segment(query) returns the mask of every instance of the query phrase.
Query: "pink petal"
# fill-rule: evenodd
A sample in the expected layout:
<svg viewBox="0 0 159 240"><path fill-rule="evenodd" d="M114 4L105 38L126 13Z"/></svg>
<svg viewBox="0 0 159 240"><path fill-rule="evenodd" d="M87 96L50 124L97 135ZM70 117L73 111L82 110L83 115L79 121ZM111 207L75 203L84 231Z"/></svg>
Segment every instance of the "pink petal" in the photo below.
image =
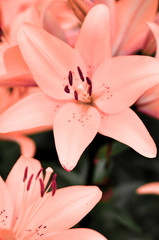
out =
<svg viewBox="0 0 159 240"><path fill-rule="evenodd" d="M18 47L19 46L13 46L6 49L3 55L3 59L5 64L6 72L6 74L0 76L0 84L3 85L7 85L16 86L14 85L22 86L31 85L29 86L36 85L30 72L22 56Z"/></svg>
<svg viewBox="0 0 159 240"><path fill-rule="evenodd" d="M149 183L142 186L138 188L136 192L139 194L154 194L159 195L159 182L152 182L154 183Z"/></svg>
<svg viewBox="0 0 159 240"><path fill-rule="evenodd" d="M36 149L36 147L34 141L30 138L24 135L15 133L7 133L5 134L0 134L0 139L6 140L13 141L17 142L20 146L21 154L27 157L33 157L35 153Z"/></svg>
<svg viewBox="0 0 159 240"><path fill-rule="evenodd" d="M15 212L15 219L18 214L19 210L20 212L23 204L24 206L24 188L26 188L26 184L23 183L24 173L27 166L28 168L27 180L33 173L35 177L41 168L41 165L39 161L35 160L36 159L28 158L23 156L21 157L20 157L13 167L8 176L6 180L6 184L8 188L10 194L13 201ZM33 200L37 195L39 196L40 189L38 188L34 188L34 190L32 193Z"/></svg>
<svg viewBox="0 0 159 240"><path fill-rule="evenodd" d="M105 115L102 120L101 122L101 126L99 132L104 135L115 139L129 146L142 155L151 158L155 157L157 152L155 143L154 142L143 123L142 122L139 118L131 109L128 109L118 114L110 115Z"/></svg>
<svg viewBox="0 0 159 240"><path fill-rule="evenodd" d="M93 84L93 90L94 100L97 107L102 111L106 113L118 113L124 110L133 104L144 92L158 83L159 83L159 60L151 57L141 56L122 56L120 57L115 57L103 62L98 68L95 73L92 80Z"/></svg>
<svg viewBox="0 0 159 240"><path fill-rule="evenodd" d="M63 103L62 101L56 101L50 98L41 92L39 92L30 95L24 98L5 111L0 117L0 131L1 133L17 131L22 130L31 129L44 126L49 126L53 123L54 115L55 115L57 110Z"/></svg>
<svg viewBox="0 0 159 240"><path fill-rule="evenodd" d="M69 240L75 240L73 239L80 240L106 240L106 238L104 236L97 232L91 229L87 229L81 228L82 229L75 228L77 229L70 229L66 231L64 231L58 234L56 234L50 237L47 237L47 240L64 240L62 239Z"/></svg>
<svg viewBox="0 0 159 240"><path fill-rule="evenodd" d="M43 197L46 197L45 201L41 207L41 208L37 213L30 223L28 227L32 229L42 224L46 225L46 233L55 233L59 231L67 230L75 225L87 214L91 211L94 206L98 203L101 198L102 194L98 187L94 186L72 186L70 187L62 188L56 191L55 195L52 197L50 193Z"/></svg>
<svg viewBox="0 0 159 240"><path fill-rule="evenodd" d="M55 37L43 30L30 24L24 24L21 28L19 32L19 44L24 57L37 83L44 92L50 96L59 99L72 99L72 95L68 94L63 90L68 83L68 79L69 71L77 72L77 66L80 66L84 73L86 73L86 70L84 62L76 51L68 45L59 39ZM32 54L32 58L30 57Z"/></svg>
<svg viewBox="0 0 159 240"><path fill-rule="evenodd" d="M54 132L55 142L60 162L67 171L71 171L76 165L82 153L85 149L90 143L93 139L98 131L100 123L100 116L98 111L93 107L81 104L69 103L61 108L57 113L54 120Z"/></svg>
<svg viewBox="0 0 159 240"><path fill-rule="evenodd" d="M93 69L97 67L103 60L108 58L111 57L110 35L109 11L107 7L101 4L94 6L90 11L89 11L81 28L79 36L76 43L75 47L79 52L85 61L87 65L87 67L91 66Z"/></svg>
<svg viewBox="0 0 159 240"><path fill-rule="evenodd" d="M120 0L120 1L116 3L117 10L116 8L117 15L116 22L117 23L116 30L117 28L116 36L115 40L113 44L114 48L113 49L113 55L129 54L141 48L146 36L148 29L145 23L148 21L152 21L155 17L156 11L157 13L158 1L156 0Z"/></svg>
<svg viewBox="0 0 159 240"><path fill-rule="evenodd" d="M13 203L11 197L9 193L6 185L2 178L0 176L0 192L1 190L0 199L0 228L10 228L12 223L13 213Z"/></svg>
<svg viewBox="0 0 159 240"><path fill-rule="evenodd" d="M155 23L151 22L152 23L148 23L148 25L153 33L156 41L157 47L156 53L156 57L159 58L159 25Z"/></svg>

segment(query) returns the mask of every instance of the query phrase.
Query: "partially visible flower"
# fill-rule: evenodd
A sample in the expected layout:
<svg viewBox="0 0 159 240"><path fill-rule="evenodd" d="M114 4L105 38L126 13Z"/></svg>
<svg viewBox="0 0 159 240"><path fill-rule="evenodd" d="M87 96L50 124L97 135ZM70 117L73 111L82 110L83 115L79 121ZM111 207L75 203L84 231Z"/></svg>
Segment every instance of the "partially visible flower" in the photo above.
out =
<svg viewBox="0 0 159 240"><path fill-rule="evenodd" d="M53 171L50 167L46 169L44 178L43 170L39 161L31 158L27 158L22 156L16 163L9 174L5 183L0 177L0 239L19 240L32 240L36 239L47 240L66 240L70 239L97 240L106 240L106 238L97 232L90 229L69 229L80 221L96 204L100 199L102 194L98 187L92 186L76 186L68 187L56 190L56 175L52 175ZM51 192L48 191L51 187Z"/></svg>
<svg viewBox="0 0 159 240"><path fill-rule="evenodd" d="M148 90L140 97L136 103L137 109L139 111L156 118L159 119L159 86L157 83L157 85ZM149 26L155 38L157 47L156 52L156 58L159 59L159 25L158 25L154 23L148 23ZM158 66L159 68L159 63Z"/></svg>
<svg viewBox="0 0 159 240"><path fill-rule="evenodd" d="M154 194L159 195L159 182L155 182L151 183L148 183L138 188L136 191L138 194Z"/></svg>

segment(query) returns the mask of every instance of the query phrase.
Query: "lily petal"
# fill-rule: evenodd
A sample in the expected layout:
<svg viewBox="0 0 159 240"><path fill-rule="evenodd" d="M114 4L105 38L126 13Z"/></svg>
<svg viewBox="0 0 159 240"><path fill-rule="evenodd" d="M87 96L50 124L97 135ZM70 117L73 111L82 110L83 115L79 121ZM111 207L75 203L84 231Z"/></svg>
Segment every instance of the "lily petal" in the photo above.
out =
<svg viewBox="0 0 159 240"><path fill-rule="evenodd" d="M1 192L0 197L0 228L10 228L12 223L13 213L13 203L12 203L10 195L6 185L2 178L0 176L0 188Z"/></svg>
<svg viewBox="0 0 159 240"><path fill-rule="evenodd" d="M110 115L105 115L101 122L101 126L99 132L100 133L104 135L115 139L129 146L142 155L151 158L155 157L157 151L156 146L153 140L148 132L146 128L140 119L131 109L128 109L118 114Z"/></svg>
<svg viewBox="0 0 159 240"><path fill-rule="evenodd" d="M156 41L157 47L156 54L156 58L159 58L159 25L155 23L151 22L149 23L148 24L148 25L153 33Z"/></svg>
<svg viewBox="0 0 159 240"><path fill-rule="evenodd" d="M36 85L30 72L23 58L17 45L15 46L13 46L6 49L3 54L3 58L5 65L6 70L6 74L0 76L0 83L1 85L5 85L16 86L14 85L23 86L32 86Z"/></svg>
<svg viewBox="0 0 159 240"><path fill-rule="evenodd" d="M154 194L159 195L159 182L152 182L154 183L149 183L142 186L138 188L136 192L139 194Z"/></svg>
<svg viewBox="0 0 159 240"><path fill-rule="evenodd" d="M0 117L0 131L1 133L17 131L22 130L31 129L43 126L49 126L54 123L53 122L54 116L57 110L63 103L62 101L53 100L41 92L39 92L30 95L24 98L5 111Z"/></svg>
<svg viewBox="0 0 159 240"><path fill-rule="evenodd" d="M92 79L93 85L93 94L95 99L95 103L98 108L102 111L106 113L118 113L124 110L132 105L144 92L158 83L159 83L159 60L151 57L141 56L121 56L119 57L115 57L103 62L97 69Z"/></svg>
<svg viewBox="0 0 159 240"><path fill-rule="evenodd" d="M48 95L57 99L73 99L72 95L68 94L64 91L64 87L68 84L68 79L69 71L77 72L77 66L80 66L84 73L86 73L86 68L84 63L77 51L76 51L64 42L48 33L44 30L40 28L34 26L30 24L24 24L21 28L19 32L19 43L23 56L27 63L37 83L42 90ZM33 55L32 59L30 56Z"/></svg>
<svg viewBox="0 0 159 240"><path fill-rule="evenodd" d="M36 149L36 147L34 141L30 138L26 136L19 133L8 133L4 134L0 134L0 139L13 141L17 142L20 146L21 154L27 157L33 157L35 153Z"/></svg>
<svg viewBox="0 0 159 240"><path fill-rule="evenodd" d="M89 11L81 28L79 36L76 43L75 48L77 49L87 65L87 67L92 66L92 68L96 68L103 60L111 57L110 35L110 23L109 18L110 20L109 12L108 8L104 5L102 4L98 4Z"/></svg>
<svg viewBox="0 0 159 240"><path fill-rule="evenodd" d="M71 239L82 240L80 239L85 240L98 240L96 239L101 240L106 240L106 238L99 233L91 229L87 229L81 228L80 229L76 228L77 229L70 229L66 231L64 231L56 235L50 236L52 237L47 237L47 240L64 240L62 239L69 240Z"/></svg>
<svg viewBox="0 0 159 240"><path fill-rule="evenodd" d="M24 173L27 166L28 168L28 172L27 176L30 177L33 173L35 177L41 168L41 166L40 162L34 159L21 156L15 164L9 174L6 180L6 184L8 188L10 194L13 201L13 203L15 211L15 219L18 214L19 211L21 211L21 209L23 202L24 199L23 198L24 186L26 189L26 184L25 186L23 180L24 176ZM34 198L38 195L39 196L40 189L37 186L32 193L32 197Z"/></svg>
<svg viewBox="0 0 159 240"><path fill-rule="evenodd" d="M73 103L68 103L61 108L57 113L54 120L54 132L55 142L61 165L68 171L71 171L76 165L82 153L85 149L90 143L93 139L98 131L100 123L100 115L98 111L94 107L85 105L80 105Z"/></svg>
<svg viewBox="0 0 159 240"><path fill-rule="evenodd" d="M157 12L158 5L158 1L156 0L120 0L116 5L116 14L117 12L116 19L116 24L117 22L116 30L117 28L116 36L115 40L113 44L114 48L113 51L113 55L118 55L129 54L140 49L141 48L146 36L148 29L145 23L148 21L150 21L154 20L156 12Z"/></svg>
<svg viewBox="0 0 159 240"><path fill-rule="evenodd" d="M40 210L32 220L29 226L32 230L34 226L38 226L44 223L45 222L46 227L47 225L46 231L49 232L54 232L54 233L68 229L72 227L78 223L97 203L101 198L102 194L102 193L98 187L92 186L70 186L72 187L68 187L57 190L54 196L52 198L50 193L44 196L46 198L45 201ZM48 208L48 206L53 206L52 208Z"/></svg>

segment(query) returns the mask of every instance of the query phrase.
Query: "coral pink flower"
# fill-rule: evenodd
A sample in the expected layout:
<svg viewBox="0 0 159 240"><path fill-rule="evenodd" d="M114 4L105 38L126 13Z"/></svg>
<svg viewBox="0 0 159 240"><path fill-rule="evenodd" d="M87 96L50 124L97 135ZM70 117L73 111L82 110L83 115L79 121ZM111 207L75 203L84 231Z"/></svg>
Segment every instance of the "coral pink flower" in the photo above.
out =
<svg viewBox="0 0 159 240"><path fill-rule="evenodd" d="M158 6L158 0L121 0L117 1L113 0L94 0L94 4L97 4L101 3L105 4L109 7L111 15L111 23L112 45L112 50L113 56L129 54L133 53L139 50L143 47L144 42L148 32L148 29L146 23L148 21L154 21Z"/></svg>
<svg viewBox="0 0 159 240"><path fill-rule="evenodd" d="M53 172L52 168L47 168L45 172L45 179L43 175L43 170L39 161L31 158L21 157L16 163L9 174L5 183L0 177L0 239L25 240L41 239L50 240L70 239L97 240L104 240L106 238L97 232L90 229L69 229L80 221L96 204L100 199L102 194L98 187L92 186L76 186L68 187L56 190L56 184L55 175L53 176L50 184L48 185L49 180ZM52 192L47 192L51 186Z"/></svg>
<svg viewBox="0 0 159 240"><path fill-rule="evenodd" d="M142 112L146 114L156 118L159 119L159 85L157 85L147 91L140 97L136 103L136 104L138 111ZM159 27L157 24L153 23L150 23L148 24L153 33L154 34L157 46L156 54L156 58L158 58L159 60Z"/></svg>
<svg viewBox="0 0 159 240"><path fill-rule="evenodd" d="M124 56L111 58L109 19L109 12L106 6L102 5L98 5L90 10L83 24L74 49L62 41L52 36L42 29L26 24L22 27L19 33L19 43L24 57L37 83L43 92L34 94L25 98L3 113L0 118L0 131L5 132L14 131L49 125L53 124L55 142L60 162L64 168L70 171L75 167L82 153L94 138L97 132L113 138L130 146L142 155L153 158L156 154L156 147L146 128L136 114L129 108L145 91L159 82L158 60L150 57L140 56Z"/></svg>
<svg viewBox="0 0 159 240"><path fill-rule="evenodd" d="M154 183L149 183L142 186L137 189L136 192L139 194L154 194L159 195L159 182L152 182Z"/></svg>

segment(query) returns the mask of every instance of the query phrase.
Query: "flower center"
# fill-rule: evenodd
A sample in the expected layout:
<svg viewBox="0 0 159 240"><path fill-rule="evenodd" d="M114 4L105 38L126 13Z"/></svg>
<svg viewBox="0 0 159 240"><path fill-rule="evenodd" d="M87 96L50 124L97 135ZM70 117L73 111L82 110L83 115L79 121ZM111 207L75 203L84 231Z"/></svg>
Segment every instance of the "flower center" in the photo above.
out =
<svg viewBox="0 0 159 240"><path fill-rule="evenodd" d="M69 70L68 77L68 83L69 84L65 85L64 90L67 94L73 94L74 99L77 101L87 103L91 103L92 99L91 97L92 95L92 82L90 78L88 76L84 77L84 75L80 67L78 65L77 68L78 77L77 79L74 75L74 72L70 71Z"/></svg>
<svg viewBox="0 0 159 240"><path fill-rule="evenodd" d="M0 229L0 240L16 240L16 238L12 231L7 229Z"/></svg>

